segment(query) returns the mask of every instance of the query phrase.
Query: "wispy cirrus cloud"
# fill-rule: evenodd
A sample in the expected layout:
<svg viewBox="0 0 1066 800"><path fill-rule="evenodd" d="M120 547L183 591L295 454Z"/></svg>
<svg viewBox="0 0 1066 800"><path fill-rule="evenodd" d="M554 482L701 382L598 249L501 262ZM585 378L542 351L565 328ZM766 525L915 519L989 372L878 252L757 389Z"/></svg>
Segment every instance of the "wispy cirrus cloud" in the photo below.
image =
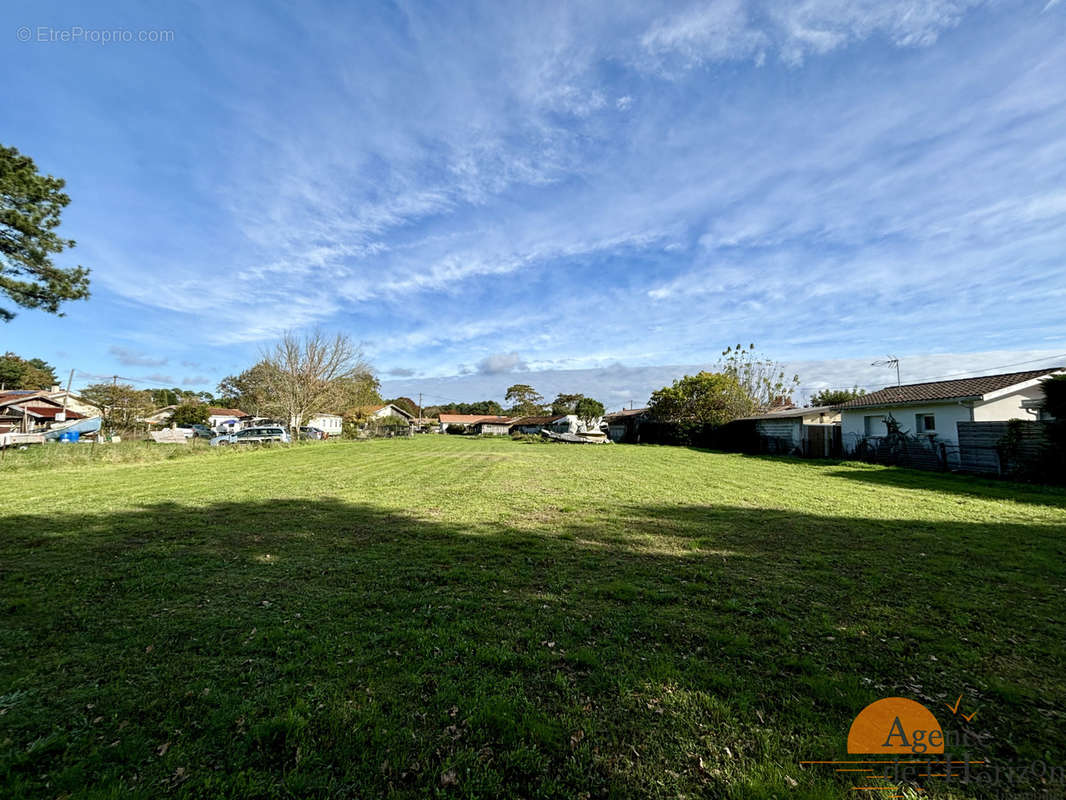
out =
<svg viewBox="0 0 1066 800"><path fill-rule="evenodd" d="M890 347L999 349L1008 343L1061 340L1058 306L1066 286L1063 264L1066 105L1057 86L1066 66L1062 7L942 0L928 2L714 0L662 8L639 3L511 8L488 2L457 8L407 4L389 11L274 7L249 19L240 6L182 20L198 49L130 53L134 67L119 74L79 63L74 84L36 86L66 100L93 141L122 141L124 147L66 156L65 144L41 145L76 197L69 218L100 291L101 315L153 349L129 358L222 365L235 372L282 330L320 324L363 340L375 361L426 376L476 375L491 358L519 352L529 369L699 363L739 336L783 356L838 356ZM116 91L138 92L144 74L160 92L117 115L103 112L100 98ZM358 27L366 45L352 49L349 31Z"/></svg>

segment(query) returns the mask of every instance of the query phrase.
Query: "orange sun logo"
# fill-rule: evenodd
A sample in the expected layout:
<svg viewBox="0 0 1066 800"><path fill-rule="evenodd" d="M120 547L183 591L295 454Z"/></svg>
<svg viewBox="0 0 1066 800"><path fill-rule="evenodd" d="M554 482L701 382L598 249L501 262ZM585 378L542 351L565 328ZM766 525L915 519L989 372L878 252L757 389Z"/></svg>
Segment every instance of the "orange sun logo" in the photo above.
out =
<svg viewBox="0 0 1066 800"><path fill-rule="evenodd" d="M864 708L853 721L847 740L847 750L849 754L876 754L889 755L942 754L944 750L944 734L937 720L926 707L915 701L898 697L890 697L878 700Z"/></svg>

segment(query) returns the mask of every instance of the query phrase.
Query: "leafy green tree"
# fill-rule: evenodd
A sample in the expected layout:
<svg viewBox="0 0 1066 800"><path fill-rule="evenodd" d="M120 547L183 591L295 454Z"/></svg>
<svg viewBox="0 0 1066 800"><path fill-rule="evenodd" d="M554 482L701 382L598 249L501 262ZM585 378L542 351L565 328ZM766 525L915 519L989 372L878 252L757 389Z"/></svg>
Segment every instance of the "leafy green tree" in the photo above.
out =
<svg viewBox="0 0 1066 800"><path fill-rule="evenodd" d="M354 407L379 405L384 404L380 395L380 383L377 377L367 367L338 383L338 399L335 404L337 410Z"/></svg>
<svg viewBox="0 0 1066 800"><path fill-rule="evenodd" d="M1066 375L1057 375L1042 380L1041 385L1044 396L1042 411L1051 418L1046 427L1048 444L1043 450L1041 458L1041 468L1044 474L1044 478L1055 483L1066 484Z"/></svg>
<svg viewBox="0 0 1066 800"><path fill-rule="evenodd" d="M239 374L225 377L221 380L216 390L219 402L228 407L241 409L246 413L256 416L271 416L274 410L271 405L268 376L272 368L266 361L261 361Z"/></svg>
<svg viewBox="0 0 1066 800"><path fill-rule="evenodd" d="M535 415L542 413L543 409L544 398L529 385L523 384L509 386L504 399L511 404L511 413L524 416Z"/></svg>
<svg viewBox="0 0 1066 800"><path fill-rule="evenodd" d="M755 405L749 394L733 374L702 371L694 376L685 376L669 386L652 393L649 405L649 415L654 419L670 422L723 424L754 412Z"/></svg>
<svg viewBox="0 0 1066 800"><path fill-rule="evenodd" d="M551 415L557 415L572 414L576 413L577 404L585 397L581 394L569 394L559 393L551 404Z"/></svg>
<svg viewBox="0 0 1066 800"><path fill-rule="evenodd" d="M7 352L0 359L0 382L6 389L24 389L47 390L58 383L54 368L40 358L24 359L11 352Z"/></svg>
<svg viewBox="0 0 1066 800"><path fill-rule="evenodd" d="M814 406L832 406L839 405L866 394L865 389L855 387L851 389L836 390L832 389L823 389L813 396L811 403Z"/></svg>
<svg viewBox="0 0 1066 800"><path fill-rule="evenodd" d="M66 183L61 179L39 173L32 159L19 153L17 149L0 145L0 292L8 296L17 306L42 309L47 312L62 315L59 309L63 301L83 299L89 296L89 271L81 267L65 268L54 266L51 256L75 245L73 240L61 238L54 232L60 223L62 210L71 200L62 190ZM16 315L10 310L0 307L0 320L9 321Z"/></svg>
<svg viewBox="0 0 1066 800"><path fill-rule="evenodd" d="M195 424L206 424L209 418L208 406L201 403L185 402L176 407L171 417L170 422L175 424L180 427L189 427Z"/></svg>
<svg viewBox="0 0 1066 800"><path fill-rule="evenodd" d="M213 403L213 396L207 392L195 392L177 387L167 389L163 388L149 390L152 396L153 402L158 406L176 405L187 402L198 402Z"/></svg>
<svg viewBox="0 0 1066 800"><path fill-rule="evenodd" d="M586 427L590 427L605 414L604 404L592 398L581 396L575 404L574 412Z"/></svg>
<svg viewBox="0 0 1066 800"><path fill-rule="evenodd" d="M724 351L718 365L718 371L722 373L732 375L752 401L755 412L762 412L790 402L792 393L800 382L797 374L788 379L778 363L756 352L754 343L745 348L739 344Z"/></svg>
<svg viewBox="0 0 1066 800"><path fill-rule="evenodd" d="M102 423L106 429L121 432L139 429L145 426L144 417L150 414L155 407L151 392L135 389L131 384L113 383L90 384L79 393L84 401L101 409Z"/></svg>

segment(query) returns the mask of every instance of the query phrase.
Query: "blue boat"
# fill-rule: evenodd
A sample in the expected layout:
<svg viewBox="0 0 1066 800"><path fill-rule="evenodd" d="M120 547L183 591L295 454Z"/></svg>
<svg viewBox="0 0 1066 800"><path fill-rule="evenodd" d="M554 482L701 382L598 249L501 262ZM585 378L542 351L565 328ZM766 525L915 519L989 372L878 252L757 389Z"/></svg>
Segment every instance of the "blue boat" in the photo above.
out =
<svg viewBox="0 0 1066 800"><path fill-rule="evenodd" d="M101 428L102 420L100 416L90 417L90 418L75 420L66 425L59 427L54 427L44 434L46 440L54 441L59 439L61 434L68 433L78 433L80 437L89 434L98 433Z"/></svg>

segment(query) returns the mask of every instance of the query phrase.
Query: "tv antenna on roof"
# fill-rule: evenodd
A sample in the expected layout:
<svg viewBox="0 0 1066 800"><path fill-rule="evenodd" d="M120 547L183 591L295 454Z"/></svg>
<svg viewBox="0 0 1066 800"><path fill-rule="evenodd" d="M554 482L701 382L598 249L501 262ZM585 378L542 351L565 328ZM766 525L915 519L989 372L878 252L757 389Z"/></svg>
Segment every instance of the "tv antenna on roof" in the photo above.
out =
<svg viewBox="0 0 1066 800"><path fill-rule="evenodd" d="M901 386L900 371L900 362L898 358L894 356L889 356L884 360L876 361L871 363L871 366L894 366L897 374L897 387Z"/></svg>

